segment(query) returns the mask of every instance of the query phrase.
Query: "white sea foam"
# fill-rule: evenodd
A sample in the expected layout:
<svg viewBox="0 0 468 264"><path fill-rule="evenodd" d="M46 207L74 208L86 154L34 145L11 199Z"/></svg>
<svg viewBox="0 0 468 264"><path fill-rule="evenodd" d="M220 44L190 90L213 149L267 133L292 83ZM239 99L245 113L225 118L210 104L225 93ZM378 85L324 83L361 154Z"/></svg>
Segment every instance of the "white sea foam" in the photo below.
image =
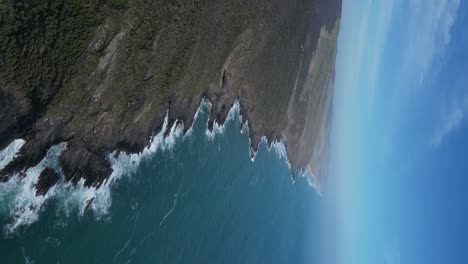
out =
<svg viewBox="0 0 468 264"><path fill-rule="evenodd" d="M50 148L43 160L37 165L26 170L23 177L18 174L12 176L10 180L4 183L0 183L0 201L9 204L9 209L10 222L3 228L6 234L14 233L20 227L29 225L38 220L40 212L46 202L54 196L58 202L59 210L67 215L74 209L78 209L81 215L89 202L93 200L90 206L98 217L107 214L110 203L110 190L108 185L103 185L103 187L98 189L94 187L89 188L84 186L84 181L83 179L75 186L65 181L58 165L58 159L61 154L66 148L66 143L61 143ZM40 173L46 168L52 168L59 174L61 178L57 184L50 188L44 196L36 196L36 186Z"/></svg>
<svg viewBox="0 0 468 264"><path fill-rule="evenodd" d="M291 169L291 166L287 156L287 151L285 146L283 142L279 140L275 140L269 144L268 145L268 140L264 135L261 139L258 147L263 144L265 145L268 152L274 151L277 155L279 159L285 161L289 169ZM250 151L251 157L251 161L254 162L257 155L257 151L254 151L251 147ZM249 138L249 145L251 145L251 141Z"/></svg>
<svg viewBox="0 0 468 264"><path fill-rule="evenodd" d="M25 254L25 251L23 247L21 247L21 251L24 258L24 260L25 264L33 264L36 262L34 261L29 257Z"/></svg>
<svg viewBox="0 0 468 264"><path fill-rule="evenodd" d="M3 169L8 163L12 161L17 154L21 147L24 145L25 141L22 139L16 139L8 145L5 149L1 150L0 151L0 169Z"/></svg>
<svg viewBox="0 0 468 264"><path fill-rule="evenodd" d="M311 171L308 169L306 170L301 170L299 173L299 177L302 177L306 179L308 185L316 191L319 196L321 196L323 195L321 185L320 185L318 177Z"/></svg>
<svg viewBox="0 0 468 264"><path fill-rule="evenodd" d="M82 178L75 187L65 181L58 165L58 159L60 155L66 148L66 144L62 143L51 147L46 156L37 166L30 168L25 172L26 176L22 180L18 175L14 175L7 183L0 183L0 202L6 202L10 205L9 210L11 221L5 228L7 235L16 231L19 227L31 224L37 220L44 204L54 196L58 202L59 210L67 216L76 209L81 216L87 208L93 211L95 216L99 218L107 215L111 204L111 186L125 175L131 175L135 173L141 162L151 157L158 151L172 150L178 139L192 136L193 126L188 129L187 133L183 136L183 124L174 123L168 135L164 138L164 132L168 127L168 115L166 115L161 131L150 139L150 143L139 153L127 154L122 152L118 154L114 152L108 155L113 171L109 178L99 188L93 187L86 187ZM229 111L224 124L214 122L212 132L207 129L205 133L209 140L213 140L218 135L224 133L226 125L237 118L241 124L241 133L249 134L248 121L242 122L239 102L236 100ZM35 196L35 185L41 172L46 167L53 168L61 177L60 181L43 196ZM8 147L0 152L0 168L9 163L15 156L25 142L20 138L11 143ZM288 161L286 149L282 141L274 141L266 148L269 152L273 151L290 166ZM194 117L194 124L199 117L200 113L209 114L212 105L207 99L202 99ZM251 152L252 163L255 159L257 153ZM267 137L262 137L261 143L267 144ZM175 197L175 204L178 193Z"/></svg>
<svg viewBox="0 0 468 264"><path fill-rule="evenodd" d="M202 98L200 102L200 104L195 113L193 120L194 120L193 123L199 118L200 113L204 113L209 112L212 106L211 102L207 100L204 98ZM185 137L188 137L192 135L193 131L193 124L186 132L187 133L183 136Z"/></svg>
<svg viewBox="0 0 468 264"><path fill-rule="evenodd" d="M168 124L168 116L166 115L161 131L150 140L150 144L139 153L135 153L131 154L121 153L117 156L115 152L110 154L109 158L112 165L113 172L107 181L99 188L91 188L93 192L88 192L88 196L81 207L83 212L89 200L93 198L93 200L89 208L101 215L107 214L109 208L111 204L110 186L124 176L134 174L142 161L151 157L159 150L169 150L173 148L177 139L183 137L183 125L177 125L177 122L171 127L170 132L165 138L163 133L167 130ZM90 189L85 187L83 188Z"/></svg>
<svg viewBox="0 0 468 264"><path fill-rule="evenodd" d="M172 207L170 209L163 217L160 222L160 226L162 226L166 219L172 214L176 207L179 196L183 185L184 179L183 177L181 184L179 186L178 190L174 195Z"/></svg>
<svg viewBox="0 0 468 264"><path fill-rule="evenodd" d="M284 160L287 164L290 170L291 168L291 166L287 156L287 151L285 146L283 142L278 140L274 140L270 145L268 149L270 150L268 151L275 151L279 158ZM266 141L266 138L265 139Z"/></svg>
<svg viewBox="0 0 468 264"><path fill-rule="evenodd" d="M58 145L51 147L47 153L45 158L37 165L26 170L24 178L18 175L14 175L12 179L6 183L0 184L0 190L2 193L1 199L7 199L14 193L14 197L12 201L8 201L9 205L10 216L12 219L11 223L7 224L5 228L6 233L12 233L19 227L33 223L39 218L38 214L42 207L45 201L54 195L55 186L50 189L44 196L36 196L36 190L35 185L37 182L40 174L44 168L48 167L53 168L57 168L57 160L62 151L65 149L66 144L63 143Z"/></svg>
<svg viewBox="0 0 468 264"><path fill-rule="evenodd" d="M223 124L219 124L215 119L214 121L212 130L206 129L206 133L207 137L211 140L215 138L216 135L223 134L225 130L226 124L230 122L236 118L238 115L239 117L240 107L239 102L236 100L230 109L228 113L224 123ZM210 108L211 110L211 106L210 104Z"/></svg>

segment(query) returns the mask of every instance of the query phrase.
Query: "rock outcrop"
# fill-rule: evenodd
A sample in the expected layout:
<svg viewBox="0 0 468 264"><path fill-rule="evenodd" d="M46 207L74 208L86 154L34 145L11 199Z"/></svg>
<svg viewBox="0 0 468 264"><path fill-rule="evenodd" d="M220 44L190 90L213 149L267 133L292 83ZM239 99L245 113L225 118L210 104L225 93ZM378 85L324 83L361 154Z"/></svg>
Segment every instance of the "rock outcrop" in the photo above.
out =
<svg viewBox="0 0 468 264"><path fill-rule="evenodd" d="M59 179L59 175L57 175L53 169L49 168L46 168L40 173L38 181L35 186L36 190L36 195L38 196L42 196L46 195L50 188L54 186L58 181Z"/></svg>

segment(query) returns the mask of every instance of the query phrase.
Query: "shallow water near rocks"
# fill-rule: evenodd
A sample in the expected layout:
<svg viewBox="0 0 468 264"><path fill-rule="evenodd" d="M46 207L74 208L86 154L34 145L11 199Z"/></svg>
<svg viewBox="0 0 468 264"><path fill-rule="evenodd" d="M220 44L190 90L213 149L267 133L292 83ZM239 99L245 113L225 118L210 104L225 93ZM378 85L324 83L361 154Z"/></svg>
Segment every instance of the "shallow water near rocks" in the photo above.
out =
<svg viewBox="0 0 468 264"><path fill-rule="evenodd" d="M248 135L240 130L239 115L235 114L218 133L207 135L206 131L207 111L201 111L196 120L189 135L181 136L174 130L170 148L162 147L137 162L130 160L130 165L115 159L114 169L118 168L123 176L109 183L109 198L96 200L91 208L83 212L81 206L74 206L68 197L79 193L66 192L66 187L57 187L37 209L37 219L9 231L7 227L15 223L14 211L19 191L4 191L4 195L0 195L0 222L2 229L0 244L1 263L320 263L320 246L323 212L322 203L315 190L311 188L304 177L297 177L295 184L291 182L290 171L280 145L268 149L266 143L262 142L253 162L250 157ZM77 204L84 200L76 198ZM17 182L18 187L25 183ZM6 188L4 183L0 188Z"/></svg>

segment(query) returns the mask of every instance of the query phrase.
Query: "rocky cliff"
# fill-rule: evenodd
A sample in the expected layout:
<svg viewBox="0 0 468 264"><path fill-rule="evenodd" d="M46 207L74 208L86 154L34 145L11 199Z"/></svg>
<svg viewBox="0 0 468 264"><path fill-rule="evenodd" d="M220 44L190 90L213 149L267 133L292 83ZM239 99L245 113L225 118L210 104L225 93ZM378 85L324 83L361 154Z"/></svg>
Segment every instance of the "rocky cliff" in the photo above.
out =
<svg viewBox="0 0 468 264"><path fill-rule="evenodd" d="M322 174L322 165L327 155L327 133L330 115L335 54L342 0L179 0L100 0L32 0L28 1L2 1L0 5L0 148L7 146L13 139L22 138L26 140L17 157L0 171L1 180L6 181L13 175L39 163L52 145L67 141L67 148L59 159L65 179L75 184L82 178L87 186L98 186L112 173L107 155L112 151L139 152L160 129L167 112L171 123L183 122L185 130L189 128L202 97L208 98L213 104L209 126L215 121L222 123L234 101L239 99L242 117L248 119L252 146L255 150L264 134L269 141L280 140L285 142L293 171L299 168L308 169L315 175Z"/></svg>

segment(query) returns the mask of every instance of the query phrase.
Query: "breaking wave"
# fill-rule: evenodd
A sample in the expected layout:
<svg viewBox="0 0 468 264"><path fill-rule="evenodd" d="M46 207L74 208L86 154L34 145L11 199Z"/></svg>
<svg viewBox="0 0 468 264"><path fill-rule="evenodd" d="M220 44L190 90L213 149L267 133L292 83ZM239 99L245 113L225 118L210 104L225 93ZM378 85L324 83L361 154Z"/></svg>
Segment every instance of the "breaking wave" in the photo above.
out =
<svg viewBox="0 0 468 264"><path fill-rule="evenodd" d="M193 124L184 135L183 130L183 124L176 121L170 129L170 133L164 138L164 133L169 125L167 114L160 132L153 136L147 146L139 153L129 154L115 151L108 155L113 171L111 175L99 188L93 187L85 187L83 179L75 186L65 180L58 164L58 158L66 148L66 143L61 143L50 148L45 158L36 166L28 169L22 176L18 174L13 176L8 182L0 183L0 204L8 204L7 212L0 211L0 216L4 213L8 214L9 221L4 228L4 232L8 235L13 233L20 228L31 224L38 220L40 213L47 201L53 199L57 201L58 210L67 216L76 211L81 217L87 209L91 210L98 219L108 215L111 204L111 187L122 177L134 174L142 162L151 158L159 151L171 150L179 141L191 136L193 132ZM242 122L239 101L235 101L229 111L225 121L222 125L215 121L212 130L206 129L205 133L207 138L212 141L216 136L224 133L227 123L237 120L241 123L241 133L249 134L248 121ZM60 181L43 196L36 196L36 190L35 186L42 170L48 167L53 169L60 177ZM0 169L7 165L15 156L26 141L18 138L6 148L0 152ZM273 151L290 167L285 146L282 141L275 141L268 145L266 137L262 137L260 144L265 144L269 152ZM202 114L208 116L212 106L208 100L202 99L194 117L194 124ZM256 153L250 148L251 162L255 161ZM175 195L174 205L178 199ZM165 219L160 221L163 223Z"/></svg>
<svg viewBox="0 0 468 264"><path fill-rule="evenodd" d="M45 201L53 196L58 185L53 186L44 196L36 196L36 190L35 185L37 182L40 174L44 168L48 167L57 170L58 168L58 158L60 154L65 148L65 143L53 146L49 149L44 159L37 165L26 170L23 175L18 174L14 175L10 180L5 183L0 184L0 202L9 204L9 214L12 221L4 227L6 233L8 234L13 232L19 227L33 223L38 219L38 215Z"/></svg>
<svg viewBox="0 0 468 264"><path fill-rule="evenodd" d="M236 117L239 117L239 122L242 122L242 118L240 115L240 106L238 101L236 100L230 109L227 116L225 121L223 124L219 124L216 120L213 122L213 126L212 130L206 129L206 134L209 139L212 140L214 139L216 135L223 134L226 128L227 123L236 119ZM207 100L203 100L202 103L202 107L203 105L210 110L212 106Z"/></svg>
<svg viewBox="0 0 468 264"><path fill-rule="evenodd" d="M25 141L22 139L16 139L8 146L4 149L0 151L0 169L3 169L8 163L12 161L18 152L20 148L24 145Z"/></svg>

